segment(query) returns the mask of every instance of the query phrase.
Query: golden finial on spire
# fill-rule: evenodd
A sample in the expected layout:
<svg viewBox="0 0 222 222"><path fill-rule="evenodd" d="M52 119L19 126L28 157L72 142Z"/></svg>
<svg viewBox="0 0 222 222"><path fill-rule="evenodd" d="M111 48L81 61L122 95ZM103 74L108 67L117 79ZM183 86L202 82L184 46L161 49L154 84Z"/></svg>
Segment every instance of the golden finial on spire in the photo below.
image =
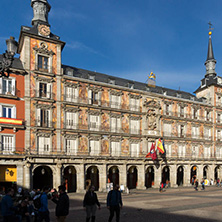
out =
<svg viewBox="0 0 222 222"><path fill-rule="evenodd" d="M209 33L208 33L210 37L212 34L212 30L215 29L211 27L213 26L211 22L209 20L208 26L209 24Z"/></svg>

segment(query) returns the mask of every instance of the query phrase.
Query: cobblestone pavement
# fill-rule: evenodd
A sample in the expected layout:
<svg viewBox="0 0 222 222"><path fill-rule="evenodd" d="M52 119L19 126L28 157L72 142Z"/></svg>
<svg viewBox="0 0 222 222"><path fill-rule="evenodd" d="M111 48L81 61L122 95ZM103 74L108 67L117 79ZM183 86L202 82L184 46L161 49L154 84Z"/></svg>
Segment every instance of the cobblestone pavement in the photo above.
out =
<svg viewBox="0 0 222 222"><path fill-rule="evenodd" d="M222 188L212 187L206 187L205 191L200 190L196 191L191 187L189 188L178 188L176 189L170 188L161 194L157 189L139 190L135 190L128 194L123 194L123 202L124 206L121 211L121 222L162 222L168 221L179 222L185 222L190 221L201 222L222 221ZM82 202L84 194L76 194L69 194L70 200L70 213L67 219L67 222L85 222L85 212L82 206ZM107 222L108 220L109 212L106 207L106 193L98 193L98 197L101 204L101 210L97 210L96 222ZM50 214L52 222L56 222L55 213L55 204L49 201Z"/></svg>

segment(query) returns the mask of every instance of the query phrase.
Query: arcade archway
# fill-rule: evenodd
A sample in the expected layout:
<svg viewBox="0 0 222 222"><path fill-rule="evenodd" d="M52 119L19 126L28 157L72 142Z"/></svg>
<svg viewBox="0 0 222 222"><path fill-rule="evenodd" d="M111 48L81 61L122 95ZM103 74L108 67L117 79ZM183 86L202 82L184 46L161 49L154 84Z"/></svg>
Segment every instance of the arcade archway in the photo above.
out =
<svg viewBox="0 0 222 222"><path fill-rule="evenodd" d="M191 174L190 179L190 184L191 182L193 186L195 179L196 181L197 173L197 167L195 164L193 167L192 165L191 172L190 176Z"/></svg>
<svg viewBox="0 0 222 222"><path fill-rule="evenodd" d="M162 181L165 185L166 184L170 181L170 170L168 166L165 166L162 171Z"/></svg>
<svg viewBox="0 0 222 222"><path fill-rule="evenodd" d="M127 174L127 187L130 189L135 189L137 186L138 175L137 168L134 166L133 166L129 168Z"/></svg>
<svg viewBox="0 0 222 222"><path fill-rule="evenodd" d="M48 186L50 188L54 187L53 186L53 176L51 168L47 166L40 166L36 168L35 169L33 173L33 188L36 189L41 189L41 191L43 187Z"/></svg>
<svg viewBox="0 0 222 222"><path fill-rule="evenodd" d="M145 187L147 188L151 188L154 184L154 168L155 167L151 166L147 168L145 174Z"/></svg>
<svg viewBox="0 0 222 222"><path fill-rule="evenodd" d="M214 181L218 181L216 180L219 178L219 174L220 166L216 166L214 172Z"/></svg>
<svg viewBox="0 0 222 222"><path fill-rule="evenodd" d="M207 179L208 167L209 166L204 166L203 171L203 178L206 179Z"/></svg>
<svg viewBox="0 0 222 222"><path fill-rule="evenodd" d="M114 185L118 184L119 186L119 170L117 166L114 166L109 169L108 178L108 183L113 183L113 185Z"/></svg>
<svg viewBox="0 0 222 222"><path fill-rule="evenodd" d="M91 185L95 186L95 190L98 191L99 189L99 171L97 167L96 166L92 166L88 168L86 174L86 181L89 181Z"/></svg>
<svg viewBox="0 0 222 222"><path fill-rule="evenodd" d="M183 166L179 166L177 170L177 184L178 186L182 186L184 182L184 171Z"/></svg>
<svg viewBox="0 0 222 222"><path fill-rule="evenodd" d="M70 192L76 192L77 187L76 178L76 170L73 166L69 166L65 168L64 171L64 175L63 177L66 188L67 191Z"/></svg>

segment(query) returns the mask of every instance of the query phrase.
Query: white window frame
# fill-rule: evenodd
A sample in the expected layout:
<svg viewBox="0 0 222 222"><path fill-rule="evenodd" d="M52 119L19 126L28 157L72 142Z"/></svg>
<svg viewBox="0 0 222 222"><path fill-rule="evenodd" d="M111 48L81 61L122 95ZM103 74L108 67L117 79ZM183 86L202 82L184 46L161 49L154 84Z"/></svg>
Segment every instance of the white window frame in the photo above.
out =
<svg viewBox="0 0 222 222"><path fill-rule="evenodd" d="M121 105L121 96L117 95L111 95L111 105L110 103L111 108L113 108L120 109Z"/></svg>
<svg viewBox="0 0 222 222"><path fill-rule="evenodd" d="M99 131L100 125L100 116L98 115L94 115L90 114L89 117L89 129L95 131Z"/></svg>
<svg viewBox="0 0 222 222"><path fill-rule="evenodd" d="M120 156L121 154L121 145L119 141L111 141L111 155L114 156Z"/></svg>
<svg viewBox="0 0 222 222"><path fill-rule="evenodd" d="M51 109L41 108L37 108L36 111L36 116L37 126L41 126L41 122L42 124L43 120L41 120L41 110L45 110L45 112L49 113L47 114L48 116L48 124L46 121L46 125L49 125L46 127L52 127L52 120L51 122L52 118L52 111ZM43 125L42 127L44 127Z"/></svg>
<svg viewBox="0 0 222 222"><path fill-rule="evenodd" d="M50 154L51 152L52 146L51 141L51 137L38 136L37 140L39 141L37 141L38 145L38 153L41 154Z"/></svg>
<svg viewBox="0 0 222 222"><path fill-rule="evenodd" d="M198 139L199 137L199 127L197 126L192 126L192 138Z"/></svg>
<svg viewBox="0 0 222 222"><path fill-rule="evenodd" d="M65 125L66 129L77 129L78 121L78 114L77 112L67 111L65 113L65 118L66 116L65 121Z"/></svg>
<svg viewBox="0 0 222 222"><path fill-rule="evenodd" d="M78 89L79 88L75 87L66 86L65 89L66 101L71 102L77 102L78 100Z"/></svg>
<svg viewBox="0 0 222 222"><path fill-rule="evenodd" d="M130 133L133 134L139 134L140 128L140 120L132 120L131 118L130 123Z"/></svg>
<svg viewBox="0 0 222 222"><path fill-rule="evenodd" d="M171 137L172 135L172 124L170 123L164 123L163 128L164 136L166 136Z"/></svg>
<svg viewBox="0 0 222 222"><path fill-rule="evenodd" d="M67 139L66 137L65 142L65 151L67 155L76 155L78 150L78 142L77 138L73 138Z"/></svg>
<svg viewBox="0 0 222 222"><path fill-rule="evenodd" d="M98 140L90 140L89 143L89 154L92 156L98 156L100 154L101 150L100 141Z"/></svg>
<svg viewBox="0 0 222 222"><path fill-rule="evenodd" d="M4 154L13 154L13 153L15 150L15 135L11 134L0 134L0 141L1 147L0 145L1 149L1 152Z"/></svg>
<svg viewBox="0 0 222 222"><path fill-rule="evenodd" d="M6 108L10 108L11 109L11 118L12 118L16 119L16 106L11 104L0 104L0 117L3 117L3 109ZM10 118L10 117L8 117L8 114L5 118Z"/></svg>
<svg viewBox="0 0 222 222"><path fill-rule="evenodd" d="M204 158L210 158L211 156L211 147L204 147Z"/></svg>
<svg viewBox="0 0 222 222"><path fill-rule="evenodd" d="M9 78L0 77L0 94L11 95L15 95L16 93L16 78L11 77ZM3 81L7 81L7 82L11 81L11 92L10 89L8 88L8 84L6 84L6 90L4 93L3 88Z"/></svg>
<svg viewBox="0 0 222 222"><path fill-rule="evenodd" d="M178 147L178 157L186 157L186 148L185 144L179 144Z"/></svg>
<svg viewBox="0 0 222 222"><path fill-rule="evenodd" d="M111 117L110 120L110 124L111 132L120 132L121 130L121 118L115 117Z"/></svg>
<svg viewBox="0 0 222 222"><path fill-rule="evenodd" d="M131 143L130 146L130 156L133 157L139 157L140 148L139 150L140 147L140 144L138 143Z"/></svg>
<svg viewBox="0 0 222 222"><path fill-rule="evenodd" d="M37 96L40 98L44 98L53 99L52 96L52 85L53 87L52 83L45 82L41 81L39 81L37 85L38 87L37 92ZM40 87L41 89L40 84L45 84L46 86L46 93L44 97L43 93L41 96Z"/></svg>

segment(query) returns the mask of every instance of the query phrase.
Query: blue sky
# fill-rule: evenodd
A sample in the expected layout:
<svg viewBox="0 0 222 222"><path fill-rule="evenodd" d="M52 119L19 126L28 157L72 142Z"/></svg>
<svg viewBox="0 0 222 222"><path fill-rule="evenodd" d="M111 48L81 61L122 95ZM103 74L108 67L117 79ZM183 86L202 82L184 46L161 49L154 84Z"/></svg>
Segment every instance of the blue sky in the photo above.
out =
<svg viewBox="0 0 222 222"><path fill-rule="evenodd" d="M216 70L217 74L221 76L222 66L222 21L221 16L222 1L218 0L106 0L48 0L52 7L49 16L49 22L53 33L60 36L62 41L66 42L62 57L63 64L86 69L146 83L147 77L152 70L157 76L156 81L157 85L174 89L178 89L192 93L199 87L200 81L205 76L205 68L204 63L207 57L208 37L208 22L211 21L214 26L213 35L212 35L214 54L217 61ZM0 53L4 52L6 48L5 41L10 36L14 36L18 41L21 25L31 26L31 21L33 17L33 12L30 4L30 0L9 0L1 2L0 13L1 26L0 43Z"/></svg>

